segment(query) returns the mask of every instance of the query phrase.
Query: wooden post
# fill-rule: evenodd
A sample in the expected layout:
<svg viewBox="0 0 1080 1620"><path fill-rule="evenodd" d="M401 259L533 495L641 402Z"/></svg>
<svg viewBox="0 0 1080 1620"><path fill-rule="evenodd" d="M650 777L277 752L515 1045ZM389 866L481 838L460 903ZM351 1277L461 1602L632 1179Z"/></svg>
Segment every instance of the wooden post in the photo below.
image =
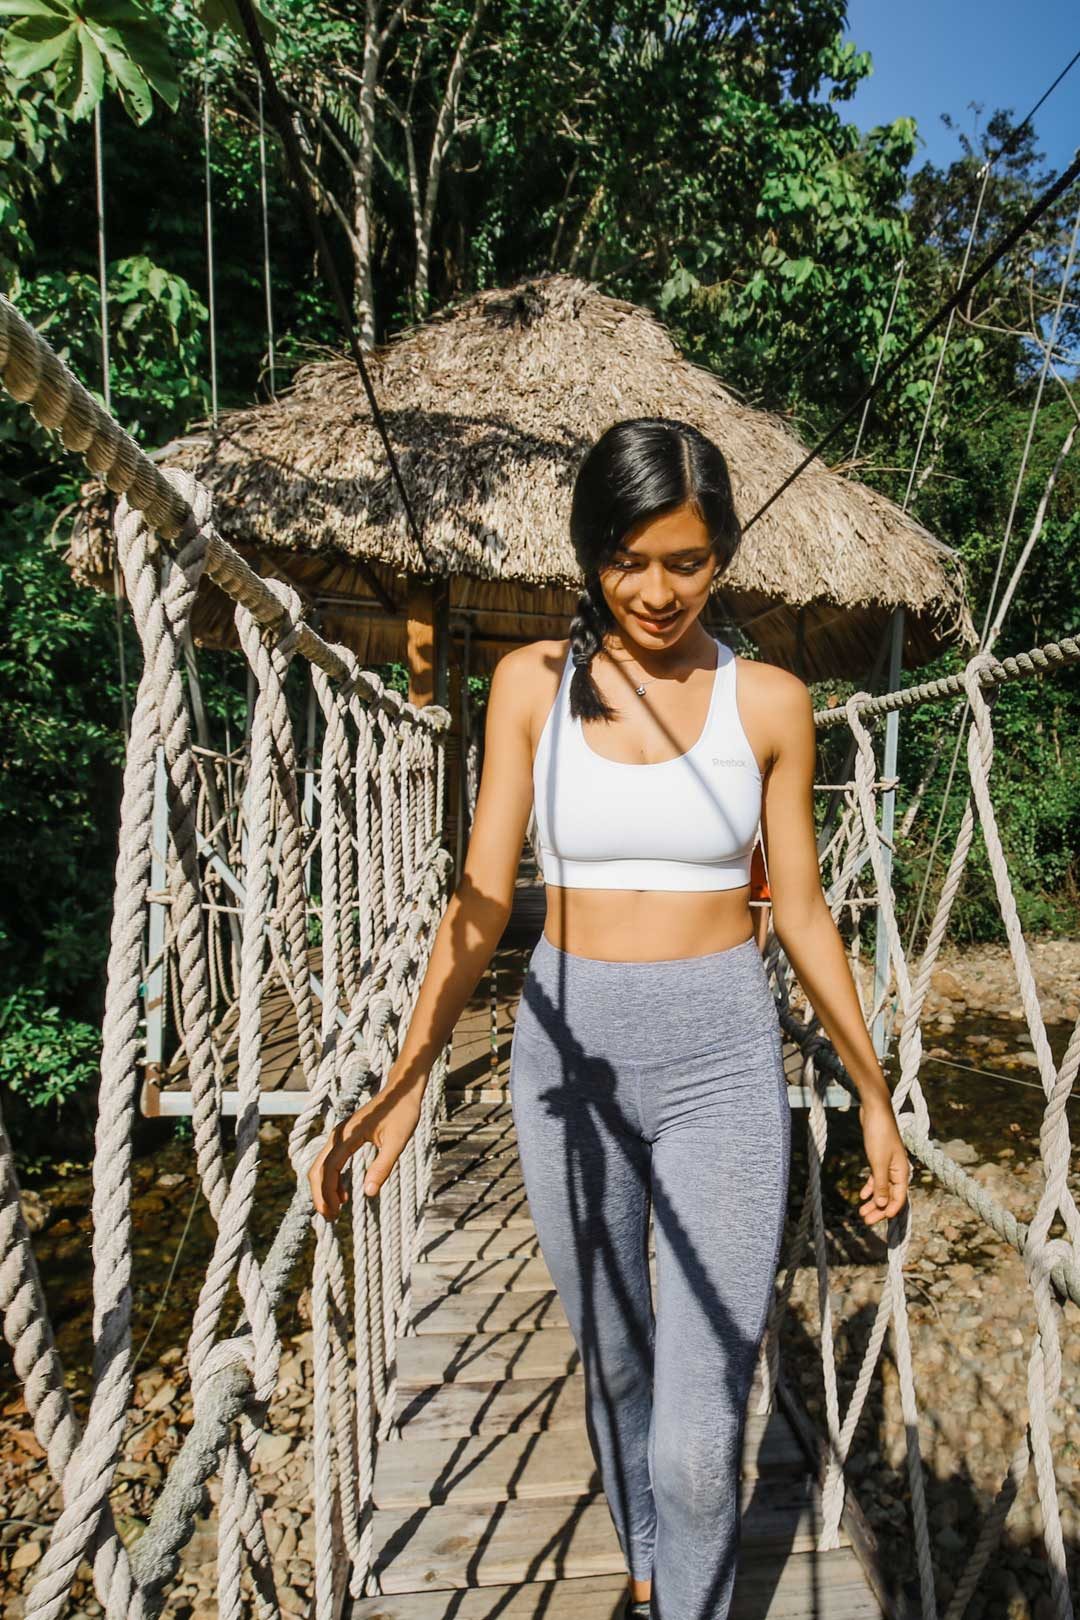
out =
<svg viewBox="0 0 1080 1620"><path fill-rule="evenodd" d="M463 759L464 743L462 727L462 706L461 693L463 674L460 656L453 656L457 649L450 647L451 658L448 673L448 708L452 718L446 740L446 846L454 857L454 877L455 885L460 879L463 856L462 843L463 803Z"/></svg>
<svg viewBox="0 0 1080 1620"><path fill-rule="evenodd" d="M450 597L450 582L447 576L436 582L433 592L434 680L435 702L445 707L450 707L449 673L451 658L449 619Z"/></svg>
<svg viewBox="0 0 1080 1620"><path fill-rule="evenodd" d="M435 700L435 602L432 584L411 576L409 581L407 599L407 634L408 700L418 708Z"/></svg>
<svg viewBox="0 0 1080 1620"><path fill-rule="evenodd" d="M446 577L432 582L413 576L409 581L407 615L407 652L409 681L408 698L417 708L435 701L455 712L450 693L449 581ZM453 825L457 800L455 746L460 754L460 734L455 738L453 734L446 741L447 776L444 797L444 824L439 834L445 846L448 842L449 830Z"/></svg>

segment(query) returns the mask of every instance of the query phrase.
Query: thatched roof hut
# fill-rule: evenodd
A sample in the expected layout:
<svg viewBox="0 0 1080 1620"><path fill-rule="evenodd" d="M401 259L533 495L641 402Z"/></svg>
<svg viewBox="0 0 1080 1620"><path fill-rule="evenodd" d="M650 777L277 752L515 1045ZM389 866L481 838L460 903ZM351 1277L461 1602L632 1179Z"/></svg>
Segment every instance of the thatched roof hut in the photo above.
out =
<svg viewBox="0 0 1080 1620"><path fill-rule="evenodd" d="M575 470L586 449L613 420L640 415L678 416L715 438L729 460L740 515L753 513L806 453L780 418L744 405L709 372L680 356L667 330L648 312L575 278L557 274L478 294L373 350L366 360L435 573L445 579L450 633L469 624L469 669L490 669L509 644L566 633L581 578L568 538L569 501ZM367 665L407 656L412 581L423 573L359 378L347 358L308 363L277 401L224 414L217 430L195 432L161 451L163 461L192 470L214 491L222 533L261 570L287 574L317 612L323 635L348 644ZM718 587L714 628L736 621L768 660L796 669L808 680L838 675L863 680L879 649L892 608L906 605L904 663L917 666L947 642L976 640L955 554L878 493L815 462L751 529ZM95 500L83 508L68 557L77 576L112 587L104 506ZM195 614L196 638L214 645L231 641L230 604L209 584Z"/></svg>

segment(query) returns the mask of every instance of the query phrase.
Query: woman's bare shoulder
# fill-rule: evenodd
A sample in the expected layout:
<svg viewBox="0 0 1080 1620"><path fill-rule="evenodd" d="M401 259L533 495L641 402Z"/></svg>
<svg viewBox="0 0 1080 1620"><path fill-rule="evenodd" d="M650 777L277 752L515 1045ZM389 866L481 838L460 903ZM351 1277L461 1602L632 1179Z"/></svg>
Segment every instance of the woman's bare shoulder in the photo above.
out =
<svg viewBox="0 0 1080 1620"><path fill-rule="evenodd" d="M760 696L763 701L785 701L797 706L811 701L809 690L805 682L791 671L763 660L751 659L736 655L740 683L749 693Z"/></svg>
<svg viewBox="0 0 1080 1620"><path fill-rule="evenodd" d="M553 703L570 644L569 638L543 639L521 644L502 654L495 671L505 671L507 691L513 691L515 709L522 719L532 741L538 736L543 724L543 718Z"/></svg>
<svg viewBox="0 0 1080 1620"><path fill-rule="evenodd" d="M554 663L565 657L569 649L569 637L560 639L542 639L524 643L513 648L503 655L499 662L512 662L517 670L522 670L528 666L541 667L546 663Z"/></svg>
<svg viewBox="0 0 1080 1620"><path fill-rule="evenodd" d="M557 639L543 639L521 644L504 653L498 661L497 669L505 668L516 684L523 682L540 693L553 681L556 687L570 646L569 638Z"/></svg>
<svg viewBox="0 0 1080 1620"><path fill-rule="evenodd" d="M761 741L761 754L773 764L785 749L801 750L812 744L815 730L813 719L813 701L807 684L790 670L761 660L736 657L740 700L756 741Z"/></svg>

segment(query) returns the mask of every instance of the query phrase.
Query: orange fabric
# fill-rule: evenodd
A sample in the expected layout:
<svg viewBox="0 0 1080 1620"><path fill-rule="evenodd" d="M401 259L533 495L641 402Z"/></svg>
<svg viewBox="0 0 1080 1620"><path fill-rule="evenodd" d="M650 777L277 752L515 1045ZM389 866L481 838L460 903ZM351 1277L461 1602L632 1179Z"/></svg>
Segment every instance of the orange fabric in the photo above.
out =
<svg viewBox="0 0 1080 1620"><path fill-rule="evenodd" d="M750 900L770 900L771 898L762 848L760 842L755 845L752 856L750 880Z"/></svg>

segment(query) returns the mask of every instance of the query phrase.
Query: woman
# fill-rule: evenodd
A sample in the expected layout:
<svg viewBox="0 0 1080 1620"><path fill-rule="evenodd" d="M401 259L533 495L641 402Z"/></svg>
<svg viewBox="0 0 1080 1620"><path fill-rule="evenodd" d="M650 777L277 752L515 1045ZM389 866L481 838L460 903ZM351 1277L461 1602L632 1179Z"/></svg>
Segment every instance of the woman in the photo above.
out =
<svg viewBox="0 0 1080 1620"><path fill-rule="evenodd" d="M509 1088L525 1188L538 1239L582 1359L588 1435L630 1577L623 1613L675 1620L723 1620L729 1611L739 1540L739 1472L747 1403L778 1264L790 1162L790 1117L778 1019L750 915L751 855L761 825L775 933L860 1094L860 1117L870 1174L861 1190L860 1216L869 1225L898 1214L907 1196L909 1165L840 938L821 889L812 808L816 734L807 686L784 669L738 658L699 621L714 581L730 563L741 536L722 452L685 422L646 418L614 423L585 456L575 483L569 526L586 585L566 640L534 642L505 654L491 679L482 781L463 875L441 923L404 1045L383 1089L333 1132L310 1173L316 1210L333 1220L346 1196L341 1172L363 1141L376 1146L363 1191L377 1193L416 1126L428 1072L493 954L508 917L526 827L534 802L548 903L544 930L530 957L512 1042ZM647 1255L650 1210L655 1234L657 1292L654 1308Z"/></svg>

